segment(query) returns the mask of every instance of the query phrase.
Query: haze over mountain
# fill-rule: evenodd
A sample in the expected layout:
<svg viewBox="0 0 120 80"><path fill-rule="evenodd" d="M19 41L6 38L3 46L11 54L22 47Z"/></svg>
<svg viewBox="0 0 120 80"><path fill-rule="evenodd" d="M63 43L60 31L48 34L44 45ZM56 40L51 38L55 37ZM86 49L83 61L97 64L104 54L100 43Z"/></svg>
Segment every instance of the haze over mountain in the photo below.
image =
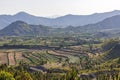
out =
<svg viewBox="0 0 120 80"><path fill-rule="evenodd" d="M0 15L0 29L1 29L7 26L13 22L20 20L21 21L27 22L29 24L39 25L39 24L47 26L56 27L61 27L59 28L64 27L66 27L71 25L72 26L81 26L89 24L96 23L105 19L116 15L120 15L120 11L118 10L114 10L114 11L102 13L97 13L89 15L73 15L71 14L55 18L37 17L39 16L37 16L31 15L27 13L23 12L20 12L14 15Z"/></svg>
<svg viewBox="0 0 120 80"><path fill-rule="evenodd" d="M102 21L94 24L90 24L88 25L75 27L71 26L64 28L51 28L50 26L48 27L49 26L39 25L30 25L25 22L21 21L17 21L12 23L0 31L0 35L3 36L28 36L35 35L39 36L50 35L50 34L52 35L57 33L58 34L62 34L60 33L67 34L78 34L90 32L88 33L104 32L112 31L115 33L120 33L120 15L115 15L117 16L113 16L109 18L105 19ZM113 31L115 30L116 30L118 31Z"/></svg>

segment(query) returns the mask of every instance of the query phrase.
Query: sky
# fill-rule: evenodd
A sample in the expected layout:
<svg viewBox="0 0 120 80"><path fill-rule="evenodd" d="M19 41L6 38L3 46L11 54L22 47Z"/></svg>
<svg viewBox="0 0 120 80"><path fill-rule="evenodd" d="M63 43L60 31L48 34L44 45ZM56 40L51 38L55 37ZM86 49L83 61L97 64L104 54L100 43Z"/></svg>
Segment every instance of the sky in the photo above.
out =
<svg viewBox="0 0 120 80"><path fill-rule="evenodd" d="M96 13L107 12L115 10L120 10L120 0L0 0L0 14L15 14L21 11L23 11L34 15L41 16L45 16L62 15L70 14L79 15L86 15Z"/></svg>

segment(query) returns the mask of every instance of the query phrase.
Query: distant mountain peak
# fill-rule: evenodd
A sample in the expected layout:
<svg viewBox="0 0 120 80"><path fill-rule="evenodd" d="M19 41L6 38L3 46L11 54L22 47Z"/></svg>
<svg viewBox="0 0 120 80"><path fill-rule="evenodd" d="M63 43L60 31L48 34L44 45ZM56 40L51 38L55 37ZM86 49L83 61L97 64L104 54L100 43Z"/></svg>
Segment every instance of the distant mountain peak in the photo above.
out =
<svg viewBox="0 0 120 80"><path fill-rule="evenodd" d="M19 20L19 21L12 22L11 24L7 26L8 28L8 26L12 28L22 27L23 26L28 25L26 22L22 21Z"/></svg>
<svg viewBox="0 0 120 80"><path fill-rule="evenodd" d="M20 16L18 15L22 16L31 15L23 11L21 12L20 12L14 15L15 16Z"/></svg>
<svg viewBox="0 0 120 80"><path fill-rule="evenodd" d="M65 16L72 16L74 14L68 14Z"/></svg>

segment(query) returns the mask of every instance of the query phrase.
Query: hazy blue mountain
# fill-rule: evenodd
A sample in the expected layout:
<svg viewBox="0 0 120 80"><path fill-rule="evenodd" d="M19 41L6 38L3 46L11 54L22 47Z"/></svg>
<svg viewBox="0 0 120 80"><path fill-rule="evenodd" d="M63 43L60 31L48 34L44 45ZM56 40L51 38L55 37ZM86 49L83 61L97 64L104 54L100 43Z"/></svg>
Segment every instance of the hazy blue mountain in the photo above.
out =
<svg viewBox="0 0 120 80"><path fill-rule="evenodd" d="M90 24L83 27L88 28L94 29L100 31L107 31L116 30L120 29L120 15L115 15L117 16L114 16L107 18L100 22L94 24Z"/></svg>
<svg viewBox="0 0 120 80"><path fill-rule="evenodd" d="M0 29L1 29L7 26L13 22L18 21L18 20L26 22L26 23L38 25L41 24L47 24L47 22L51 22L49 20L51 19L47 18L34 16L24 12L19 12L21 13L18 13L14 15L0 15Z"/></svg>
<svg viewBox="0 0 120 80"><path fill-rule="evenodd" d="M120 14L120 11L118 10L113 11L104 13L97 13L90 15L73 15L71 14L63 16L56 18L52 18L54 19L50 18L40 17L31 15L27 13L23 12L18 13L14 15L0 15L0 29L1 29L7 26L13 22L20 20L26 22L30 24L39 25L39 24L49 26L56 27L60 27L75 26L81 26L89 24L96 23L105 19L113 16L118 15Z"/></svg>
<svg viewBox="0 0 120 80"><path fill-rule="evenodd" d="M97 13L90 15L68 15L61 17L57 18L57 20L65 22L64 26L65 24L69 25L70 24L71 25L72 23L72 26L81 26L89 24L96 23L105 19L116 15L120 15L120 11L116 10L115 10L111 12L101 13Z"/></svg>
<svg viewBox="0 0 120 80"><path fill-rule="evenodd" d="M113 16L105 19L104 20L94 24L90 24L83 26L74 27L70 26L62 29L62 31L66 32L79 33L88 33L86 32L90 33L99 32L103 32L101 33L106 32L104 33L108 35L108 33L114 33L112 34L120 33L120 15L115 15L117 16Z"/></svg>

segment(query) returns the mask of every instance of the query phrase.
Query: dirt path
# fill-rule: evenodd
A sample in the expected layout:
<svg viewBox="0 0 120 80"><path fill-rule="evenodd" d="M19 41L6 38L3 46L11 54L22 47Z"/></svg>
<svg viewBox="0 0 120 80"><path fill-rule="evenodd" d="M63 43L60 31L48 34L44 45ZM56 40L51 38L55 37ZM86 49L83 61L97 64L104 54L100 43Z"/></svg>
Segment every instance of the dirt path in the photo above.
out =
<svg viewBox="0 0 120 80"><path fill-rule="evenodd" d="M14 56L16 54L13 52L9 53L8 53L9 65L15 65L16 64Z"/></svg>
<svg viewBox="0 0 120 80"><path fill-rule="evenodd" d="M65 54L60 54L59 52L51 50L49 50L48 53L55 55L61 56L65 56Z"/></svg>

